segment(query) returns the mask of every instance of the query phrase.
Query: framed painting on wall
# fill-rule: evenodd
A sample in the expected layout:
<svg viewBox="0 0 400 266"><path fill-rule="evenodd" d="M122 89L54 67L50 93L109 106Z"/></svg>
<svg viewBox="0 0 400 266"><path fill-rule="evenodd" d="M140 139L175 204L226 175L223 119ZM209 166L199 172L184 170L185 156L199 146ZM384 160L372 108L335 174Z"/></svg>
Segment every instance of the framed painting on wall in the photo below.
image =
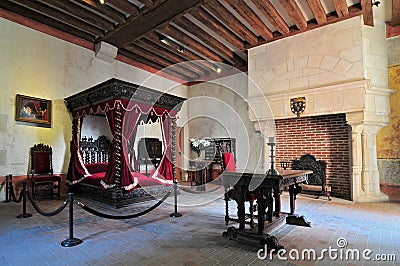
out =
<svg viewBox="0 0 400 266"><path fill-rule="evenodd" d="M15 116L16 121L19 121L31 123L51 126L51 100L42 99L18 94L16 96L16 118Z"/></svg>

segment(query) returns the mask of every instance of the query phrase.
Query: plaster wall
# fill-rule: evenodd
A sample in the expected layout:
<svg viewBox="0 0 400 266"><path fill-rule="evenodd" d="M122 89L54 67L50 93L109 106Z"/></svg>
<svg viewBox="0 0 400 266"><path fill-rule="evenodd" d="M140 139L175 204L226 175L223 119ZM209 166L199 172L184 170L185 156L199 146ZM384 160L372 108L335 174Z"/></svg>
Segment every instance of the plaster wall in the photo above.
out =
<svg viewBox="0 0 400 266"><path fill-rule="evenodd" d="M26 175L28 170L29 148L35 144L40 142L53 146L54 173L66 173L70 156L69 145L71 138L71 119L63 100L66 97L109 79L113 77L139 84L158 90L168 92L183 97L187 97L187 88L174 82L121 62L114 60L110 63L104 61L96 57L94 51L78 46L4 19L0 17L0 92L1 96L0 101L0 175L12 174L17 175ZM15 121L15 100L16 94L20 94L52 100L52 124L50 128L38 127ZM5 191L0 190L0 199Z"/></svg>
<svg viewBox="0 0 400 266"><path fill-rule="evenodd" d="M247 93L247 75L241 74L242 75L233 76L195 85L189 87L189 99L186 103L189 107L188 117L189 131L189 138L197 138L195 139L227 137L236 139L236 155L237 161L236 165L237 169L244 170L262 169L262 139L260 135L254 132L254 127L250 121L248 115L248 106L245 100ZM191 158L195 158L195 154L191 153L186 157Z"/></svg>
<svg viewBox="0 0 400 266"><path fill-rule="evenodd" d="M390 95L390 117L388 126L382 128L379 132L377 136L378 167L380 172L380 181L382 190L389 195L389 199L392 200L400 201L400 104L399 106L400 98L400 61L399 59L398 64L389 66L388 70L389 74L389 88L395 92ZM388 58L390 62L395 62L395 56L390 52ZM390 44L396 43L400 46L399 37L394 40L388 40Z"/></svg>

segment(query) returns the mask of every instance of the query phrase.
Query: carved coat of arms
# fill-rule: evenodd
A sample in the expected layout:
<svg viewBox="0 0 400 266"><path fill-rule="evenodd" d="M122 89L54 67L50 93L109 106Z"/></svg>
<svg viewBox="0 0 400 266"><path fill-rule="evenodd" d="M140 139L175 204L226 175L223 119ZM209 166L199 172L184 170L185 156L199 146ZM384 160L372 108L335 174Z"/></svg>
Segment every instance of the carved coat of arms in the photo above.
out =
<svg viewBox="0 0 400 266"><path fill-rule="evenodd" d="M306 101L305 97L299 97L297 98L293 98L290 100L290 104L291 110L294 114L296 114L299 119L301 113L304 112L306 105Z"/></svg>

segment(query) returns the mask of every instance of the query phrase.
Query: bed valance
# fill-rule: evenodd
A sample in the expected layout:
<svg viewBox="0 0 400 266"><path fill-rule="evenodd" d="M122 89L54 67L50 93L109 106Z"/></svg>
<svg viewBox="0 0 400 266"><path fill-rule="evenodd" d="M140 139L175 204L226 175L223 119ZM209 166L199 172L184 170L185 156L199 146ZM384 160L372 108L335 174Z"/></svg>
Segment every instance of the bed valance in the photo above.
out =
<svg viewBox="0 0 400 266"><path fill-rule="evenodd" d="M119 106L126 111L140 110L141 113L150 114L152 110L157 116L161 116L164 114L168 114L171 118L176 116L177 112L179 112L183 102L186 99L158 91L135 84L113 78L107 81L76 94L66 98L65 100L67 107L72 114L74 119L80 117L87 115L99 114L109 110L115 110L117 103L121 105Z"/></svg>
<svg viewBox="0 0 400 266"><path fill-rule="evenodd" d="M81 128L84 117L90 115L105 115L112 133L111 151L105 176L100 180L104 189L112 188L117 190L122 189L129 192L141 185L138 179L139 174L134 172L136 168L131 165L137 163L134 152L128 150L135 138L137 127L141 122L156 121L160 122L164 148L163 158L156 170L150 176L161 183L171 184L175 175L174 166L175 160L175 141L176 117L185 99L180 97L147 88L134 84L116 79L111 79L65 99L66 104L72 115L73 122L71 148L71 155L67 178L70 184L76 184L92 174L85 167L80 150Z"/></svg>

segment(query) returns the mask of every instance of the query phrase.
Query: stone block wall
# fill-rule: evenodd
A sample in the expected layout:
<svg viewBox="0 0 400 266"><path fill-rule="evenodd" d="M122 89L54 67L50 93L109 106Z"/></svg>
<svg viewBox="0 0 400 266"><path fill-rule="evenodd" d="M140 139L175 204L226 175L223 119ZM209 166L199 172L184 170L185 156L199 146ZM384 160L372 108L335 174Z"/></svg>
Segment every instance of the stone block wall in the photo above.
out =
<svg viewBox="0 0 400 266"><path fill-rule="evenodd" d="M346 122L346 114L335 114L333 115L327 115L276 120L276 157L277 167L279 168L280 161L290 161L295 159L299 159L301 155L307 154L311 154L315 156L317 160L325 160L327 163L327 184L332 187L332 195L344 199L351 199L350 168L350 162L349 127Z"/></svg>

